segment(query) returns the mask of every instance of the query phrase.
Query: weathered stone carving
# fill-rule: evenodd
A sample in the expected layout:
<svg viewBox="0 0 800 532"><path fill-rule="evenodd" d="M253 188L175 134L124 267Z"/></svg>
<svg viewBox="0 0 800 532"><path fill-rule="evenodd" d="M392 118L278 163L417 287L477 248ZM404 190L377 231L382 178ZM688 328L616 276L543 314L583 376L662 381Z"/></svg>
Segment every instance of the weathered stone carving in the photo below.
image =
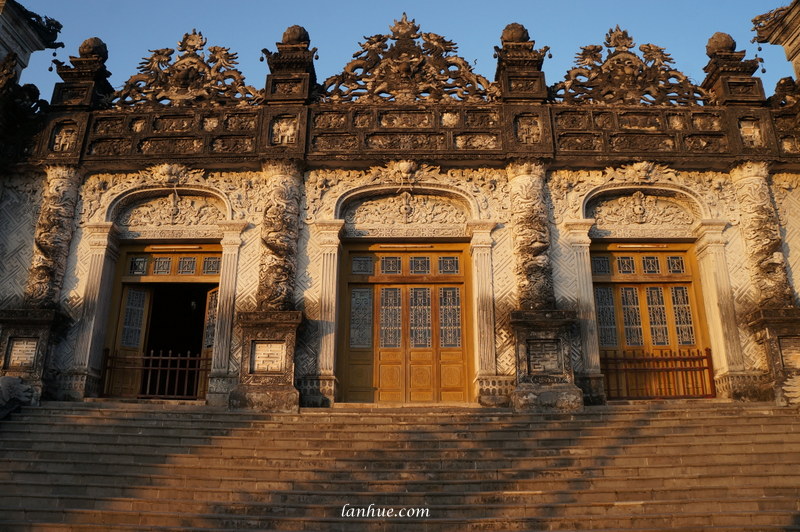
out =
<svg viewBox="0 0 800 532"><path fill-rule="evenodd" d="M667 167L650 162L640 162L618 168L607 168L604 172L594 171L554 171L551 176L549 187L553 203L553 221L558 224L565 220L578 220L586 217L582 210L586 196L593 190L600 191L634 187L642 189L669 190L674 194L687 195L695 201L700 217L726 218L737 224L738 215L735 209L736 201L734 192L725 174L714 172L678 172Z"/></svg>
<svg viewBox="0 0 800 532"><path fill-rule="evenodd" d="M34 237L34 253L25 293L26 302L34 307L45 308L57 305L64 275L65 267L74 228L75 209L78 197L78 189L81 177L75 168L55 166L47 168L47 183L43 196L42 205Z"/></svg>
<svg viewBox="0 0 800 532"><path fill-rule="evenodd" d="M470 101L483 101L496 98L498 91L497 87L481 76L473 72L471 66L462 58L451 54L457 50L457 45L437 34L419 32L420 27L404 13L402 18L390 27L392 34L367 37L365 42L360 44L362 50L354 54L354 58L345 68L342 74L327 79L324 84L325 100L333 102L350 101L361 103L379 102L414 103L419 100L438 102L453 100ZM422 39L421 46L416 40Z"/></svg>
<svg viewBox="0 0 800 532"><path fill-rule="evenodd" d="M759 308L783 308L792 306L792 291L788 281L784 258L781 248L782 242L777 214L772 204L772 200L767 180L769 174L767 163L757 162L747 162L733 169L730 174L733 181L741 217L741 225L748 256L748 265L751 275L751 280L757 290L756 303Z"/></svg>
<svg viewBox="0 0 800 532"><path fill-rule="evenodd" d="M260 310L292 310L292 294L295 278L300 218L300 202L302 186L302 173L295 165L276 162L265 165L263 172L267 176L266 202L261 230L261 238L265 247L261 263L258 297Z"/></svg>
<svg viewBox="0 0 800 532"><path fill-rule="evenodd" d="M508 181L504 172L489 168L466 169L456 168L442 171L441 167L406 160L391 161L382 167L373 167L368 170L316 169L309 173L306 184L305 219L310 223L319 219L334 219L339 213L334 213L337 200L347 191L361 187L384 185L396 186L398 191L404 188L423 188L427 185L446 191L452 191L472 199L469 216L482 219L507 219Z"/></svg>
<svg viewBox="0 0 800 532"><path fill-rule="evenodd" d="M344 213L345 222L349 224L384 225L388 223L419 224L424 226L429 225L452 225L466 223L467 219L463 206L457 205L443 197L424 195L413 195L406 190L400 195L367 200L352 204Z"/></svg>
<svg viewBox="0 0 800 532"><path fill-rule="evenodd" d="M136 204L126 209L118 216L117 221L121 226L134 227L154 227L179 225L183 226L214 225L225 219L224 215L217 202L208 197L198 196L180 196L176 190L168 196Z"/></svg>
<svg viewBox="0 0 800 532"><path fill-rule="evenodd" d="M576 56L577 67L570 70L563 81L550 88L554 97L566 103L682 105L698 105L711 100L707 92L695 85L682 73L668 66L674 62L664 48L651 44L644 44L639 46L643 59L630 51L634 46L634 42L627 32L617 27L608 31L604 45L608 49L606 60L602 59L603 46L597 45L584 46Z"/></svg>
<svg viewBox="0 0 800 532"><path fill-rule="evenodd" d="M2 376L0 379L0 420L12 412L19 406L31 404L34 392L31 386L24 384L21 378L9 376Z"/></svg>
<svg viewBox="0 0 800 532"><path fill-rule="evenodd" d="M516 263L515 267L518 285L519 310L538 310L555 308L555 299L548 251L550 244L550 238L544 194L544 168L543 164L526 161L520 161L509 165L507 169L511 192L511 207Z"/></svg>
<svg viewBox="0 0 800 532"><path fill-rule="evenodd" d="M208 57L201 51L208 41L194 29L191 34L186 34L178 44L178 49L181 53L173 63L172 58L175 50L171 48L151 50L152 55L140 62L139 73L131 77L120 92L116 94L118 106L143 104L183 106L203 103L215 105L245 105L259 103L264 97L256 89L244 83L244 76L234 68L237 63L237 54L224 47L212 46L208 48Z"/></svg>
<svg viewBox="0 0 800 532"><path fill-rule="evenodd" d="M129 174L94 174L87 179L82 191L81 223L105 222L109 207L119 197L129 191L160 188L174 190L183 187L198 187L228 199L234 220L251 220L260 209L260 200L263 196L264 178L260 173L217 173L206 176L204 170L194 170L179 164L164 163L150 167L140 172Z"/></svg>
<svg viewBox="0 0 800 532"><path fill-rule="evenodd" d="M278 117L274 119L271 128L271 141L273 145L282 145L295 144L297 141L297 118L292 116L287 117Z"/></svg>
<svg viewBox="0 0 800 532"><path fill-rule="evenodd" d="M613 236L619 238L647 238L655 234L664 237L684 237L690 233L691 226L699 219L693 212L696 206L686 204L677 198L652 195L637 191L629 196L601 198L587 208L589 218L593 218L597 221L590 231L590 236L595 237Z"/></svg>

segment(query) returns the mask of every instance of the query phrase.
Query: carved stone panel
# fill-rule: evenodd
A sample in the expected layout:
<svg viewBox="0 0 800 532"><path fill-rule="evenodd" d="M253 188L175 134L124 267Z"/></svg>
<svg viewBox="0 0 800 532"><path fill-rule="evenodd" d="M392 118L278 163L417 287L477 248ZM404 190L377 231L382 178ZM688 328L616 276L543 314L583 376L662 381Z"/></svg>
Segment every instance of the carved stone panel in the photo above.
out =
<svg viewBox="0 0 800 532"><path fill-rule="evenodd" d="M646 194L641 191L637 191L632 194L619 197L606 197L600 198L588 207L588 217L596 219L595 225L590 232L591 237L649 238L653 236L683 238L690 234L691 226L699 219L693 211L693 206L677 198Z"/></svg>
<svg viewBox="0 0 800 532"><path fill-rule="evenodd" d="M462 202L447 197L422 194L415 194L405 191L398 195L371 197L353 202L344 212L345 226L345 234L350 237L365 236L407 236L422 235L435 236L439 235L458 236L465 234L464 225L467 221L467 208Z"/></svg>

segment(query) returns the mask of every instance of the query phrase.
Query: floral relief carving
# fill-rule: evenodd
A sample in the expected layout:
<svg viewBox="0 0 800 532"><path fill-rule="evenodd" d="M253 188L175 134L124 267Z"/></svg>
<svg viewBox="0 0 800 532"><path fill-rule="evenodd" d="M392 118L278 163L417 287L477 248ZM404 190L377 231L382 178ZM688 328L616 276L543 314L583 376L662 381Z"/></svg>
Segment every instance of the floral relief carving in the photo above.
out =
<svg viewBox="0 0 800 532"><path fill-rule="evenodd" d="M504 221L508 219L508 196L509 190L508 179L504 172L490 168L468 169L451 169L444 171L438 166L418 163L406 160L388 162L385 166L373 167L367 170L319 169L310 172L307 178L304 210L306 223L312 223L317 220L332 219L338 214L334 212L338 198L350 190L362 187L385 185L395 187L398 193L406 189L413 194L415 189L423 189L427 186L441 189L452 190L453 194L462 194L472 200L473 206L469 209L477 211L466 214L471 218L488 219Z"/></svg>
<svg viewBox="0 0 800 532"><path fill-rule="evenodd" d="M69 249L75 225L74 220L80 182L80 176L76 169L69 167L47 167L47 181L43 194L41 208L34 236L34 252L25 291L25 299L28 304L37 307L50 307L56 305L61 291Z"/></svg>
<svg viewBox="0 0 800 532"><path fill-rule="evenodd" d="M553 203L553 222L559 224L566 220L577 220L585 218L582 208L587 195L593 191L605 189L610 190L619 187L665 191L682 194L690 194L698 203L699 216L727 219L733 224L738 223L735 193L727 175L719 172L681 172L650 162L640 162L616 168L608 168L604 171L572 171L560 170L552 172L549 182L549 190Z"/></svg>
<svg viewBox="0 0 800 532"><path fill-rule="evenodd" d="M210 198L201 196L180 196L176 190L168 196L135 204L122 211L116 220L120 225L130 227L154 227L179 225L184 226L213 225L224 220L224 214L218 203Z"/></svg>
<svg viewBox="0 0 800 532"><path fill-rule="evenodd" d="M588 208L588 216L595 219L596 223L590 232L590 236L597 237L612 235L618 237L648 237L654 235L682 237L688 234L692 225L698 220L692 212L692 206L684 204L675 198L668 198L645 194L637 190L633 195L600 199Z"/></svg>
<svg viewBox="0 0 800 532"><path fill-rule="evenodd" d="M345 212L344 217L346 224L355 225L382 225L398 223L406 224L439 225L454 225L466 223L465 207L450 199L438 196L424 195L413 195L406 190L398 196L387 196L379 198L372 198L352 204Z"/></svg>
<svg viewBox="0 0 800 532"><path fill-rule="evenodd" d="M265 178L261 173L249 172L235 173L213 173L207 176L203 170L194 170L180 164L159 164L137 173L125 174L96 174L89 177L83 187L81 198L82 202L81 223L104 222L111 204L121 196L133 190L160 189L177 190L180 197L182 187L195 187L205 189L227 199L235 220L252 220L261 210L259 198L264 197Z"/></svg>

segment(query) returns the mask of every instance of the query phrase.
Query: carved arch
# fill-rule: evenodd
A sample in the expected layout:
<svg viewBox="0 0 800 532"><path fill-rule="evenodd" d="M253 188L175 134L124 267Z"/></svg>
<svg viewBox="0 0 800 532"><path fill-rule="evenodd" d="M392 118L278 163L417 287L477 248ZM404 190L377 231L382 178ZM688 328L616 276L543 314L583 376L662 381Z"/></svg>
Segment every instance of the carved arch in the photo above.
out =
<svg viewBox="0 0 800 532"><path fill-rule="evenodd" d="M123 211L127 207L140 201L155 198L168 196L176 192L181 195L191 195L212 197L220 201L224 206L223 214L226 221L233 221L233 207L225 194L213 188L199 185L183 185L171 187L162 185L142 185L125 190L110 201L103 216L103 222L114 222Z"/></svg>
<svg viewBox="0 0 800 532"><path fill-rule="evenodd" d="M581 218L588 218L591 205L606 196L615 196L640 192L652 195L671 196L682 199L691 205L694 212L698 214L699 219L713 218L712 212L710 208L697 193L686 187L672 183L655 184L637 183L608 183L589 190L585 195L581 204L580 211Z"/></svg>
<svg viewBox="0 0 800 532"><path fill-rule="evenodd" d="M404 191L417 195L425 194L452 198L462 203L468 207L467 218L472 219L478 219L480 211L479 206L475 198L467 194L463 191L453 186L439 183L416 183L412 186L399 186L395 184L377 184L362 186L348 190L337 198L334 207L334 218L339 219L343 218L346 210L353 202L371 197L386 196L398 194Z"/></svg>

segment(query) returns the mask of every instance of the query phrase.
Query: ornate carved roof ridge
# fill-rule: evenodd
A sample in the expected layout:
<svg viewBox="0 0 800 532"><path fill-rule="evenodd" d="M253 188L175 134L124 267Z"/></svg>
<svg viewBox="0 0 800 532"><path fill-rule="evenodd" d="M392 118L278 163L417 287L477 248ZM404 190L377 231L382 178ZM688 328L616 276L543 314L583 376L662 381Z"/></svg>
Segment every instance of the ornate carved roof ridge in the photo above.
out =
<svg viewBox="0 0 800 532"><path fill-rule="evenodd" d="M604 43L607 50L606 60L602 58L603 45L583 46L576 56L576 67L567 72L565 80L551 87L551 98L572 104L589 103L595 104L660 105L697 105L710 102L711 98L706 91L692 83L684 74L670 66L674 61L664 48L651 44L642 44L637 48L643 53L641 58L630 50L636 45L628 32L617 26L608 31Z"/></svg>
<svg viewBox="0 0 800 532"><path fill-rule="evenodd" d="M143 59L138 68L140 73L131 77L120 91L115 94L118 106L133 105L167 105L180 106L199 103L206 103L214 105L248 105L258 103L263 99L263 94L245 83L243 74L235 68L238 56L225 47L215 46L208 47L208 56L201 51L207 43L201 32L193 29L191 34L186 33L178 45L179 56L173 61L174 48L166 48L151 50L152 55Z"/></svg>
<svg viewBox="0 0 800 532"><path fill-rule="evenodd" d="M420 32L420 27L404 13L402 18L390 26L391 34L378 34L368 37L360 45L362 50L353 54L354 59L347 64L341 74L329 78L325 81L323 102L355 102L359 103L392 102L403 104L412 104L418 102L484 101L497 99L499 90L496 85L474 72L466 60L454 54L458 45L437 34Z"/></svg>

